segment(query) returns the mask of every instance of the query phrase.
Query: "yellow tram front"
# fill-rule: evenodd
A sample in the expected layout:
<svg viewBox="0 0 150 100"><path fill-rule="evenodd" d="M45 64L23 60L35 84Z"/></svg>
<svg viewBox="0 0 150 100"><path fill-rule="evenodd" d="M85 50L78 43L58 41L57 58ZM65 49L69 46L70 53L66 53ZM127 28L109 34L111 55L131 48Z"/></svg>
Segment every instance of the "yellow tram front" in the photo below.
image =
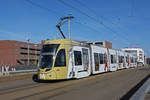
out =
<svg viewBox="0 0 150 100"><path fill-rule="evenodd" d="M70 44L71 40L67 39L59 39L55 40L49 40L45 42L42 48L40 59L38 72L38 79L43 80L56 80L67 79L68 71L68 66L69 60L68 51L70 47Z"/></svg>

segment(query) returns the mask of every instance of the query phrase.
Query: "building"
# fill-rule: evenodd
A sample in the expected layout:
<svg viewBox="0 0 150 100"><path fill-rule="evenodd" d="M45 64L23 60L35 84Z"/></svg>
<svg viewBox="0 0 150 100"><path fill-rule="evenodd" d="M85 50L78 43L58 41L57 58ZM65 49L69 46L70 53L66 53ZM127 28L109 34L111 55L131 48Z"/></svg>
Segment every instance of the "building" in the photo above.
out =
<svg viewBox="0 0 150 100"><path fill-rule="evenodd" d="M122 50L126 52L131 53L135 56L137 57L137 64L140 65L144 65L146 60L145 58L145 54L143 49L139 48L123 48Z"/></svg>
<svg viewBox="0 0 150 100"><path fill-rule="evenodd" d="M95 42L87 42L90 44L94 44L95 45L104 47L112 49L112 43L107 41L97 41Z"/></svg>
<svg viewBox="0 0 150 100"><path fill-rule="evenodd" d="M39 59L41 48L41 44L37 44L24 42L12 40L0 40L0 65L5 64L13 66L20 65L37 65Z"/></svg>

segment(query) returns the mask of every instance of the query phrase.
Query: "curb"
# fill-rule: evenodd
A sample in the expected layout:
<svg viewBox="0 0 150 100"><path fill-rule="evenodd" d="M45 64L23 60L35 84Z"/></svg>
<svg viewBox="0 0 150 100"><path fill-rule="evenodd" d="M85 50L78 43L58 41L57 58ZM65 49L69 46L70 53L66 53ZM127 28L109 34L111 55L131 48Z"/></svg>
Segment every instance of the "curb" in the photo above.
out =
<svg viewBox="0 0 150 100"><path fill-rule="evenodd" d="M148 75L135 86L132 88L122 97L121 98L120 100L143 100L144 98L144 97L150 88L150 74Z"/></svg>
<svg viewBox="0 0 150 100"><path fill-rule="evenodd" d="M136 93L129 99L132 100L144 100L144 98L149 90L150 88L150 78L148 78L148 80L140 87L138 91L136 91Z"/></svg>

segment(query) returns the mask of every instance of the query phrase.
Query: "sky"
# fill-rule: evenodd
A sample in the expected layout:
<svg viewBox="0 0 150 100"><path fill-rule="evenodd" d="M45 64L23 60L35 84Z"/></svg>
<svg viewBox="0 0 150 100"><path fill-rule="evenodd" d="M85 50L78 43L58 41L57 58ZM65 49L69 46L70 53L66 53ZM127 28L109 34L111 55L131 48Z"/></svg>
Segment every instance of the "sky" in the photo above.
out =
<svg viewBox="0 0 150 100"><path fill-rule="evenodd" d="M150 12L149 14L150 8L150 0L0 0L0 40L11 40L26 41L27 38L30 38L30 42L35 43L39 43L43 40L50 39L57 39L62 38L57 28L56 29L56 25L60 20L60 18L68 16L68 14L72 14L75 18L71 20L70 28L71 26L71 39L75 40L86 41L101 41L106 40L112 42L113 48L118 49L128 47L137 47L141 48L145 51L147 56L150 56ZM62 25L62 29L66 37L68 37L68 25L69 24L65 23Z"/></svg>

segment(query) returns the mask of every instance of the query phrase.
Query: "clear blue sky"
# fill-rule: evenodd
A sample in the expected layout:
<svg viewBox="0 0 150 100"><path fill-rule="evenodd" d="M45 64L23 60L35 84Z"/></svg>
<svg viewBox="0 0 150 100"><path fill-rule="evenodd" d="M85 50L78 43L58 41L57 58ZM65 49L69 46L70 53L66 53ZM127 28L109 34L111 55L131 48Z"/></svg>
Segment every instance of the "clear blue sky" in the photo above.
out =
<svg viewBox="0 0 150 100"><path fill-rule="evenodd" d="M32 3L25 0L0 0L0 40L13 40L26 41L26 38L29 37L31 38L31 42L37 43L43 40L47 39L61 38L59 32L55 26L58 22L60 17L67 16L70 12L75 18L71 22L71 37L73 40L98 41L107 40L113 42L113 48L117 49L127 47L140 47L144 49L146 53L150 56L150 12L149 14L150 8L150 0L29 0L33 2ZM67 37L67 22L62 28ZM68 3L65 6L62 2ZM89 17L86 16L91 16Z"/></svg>

